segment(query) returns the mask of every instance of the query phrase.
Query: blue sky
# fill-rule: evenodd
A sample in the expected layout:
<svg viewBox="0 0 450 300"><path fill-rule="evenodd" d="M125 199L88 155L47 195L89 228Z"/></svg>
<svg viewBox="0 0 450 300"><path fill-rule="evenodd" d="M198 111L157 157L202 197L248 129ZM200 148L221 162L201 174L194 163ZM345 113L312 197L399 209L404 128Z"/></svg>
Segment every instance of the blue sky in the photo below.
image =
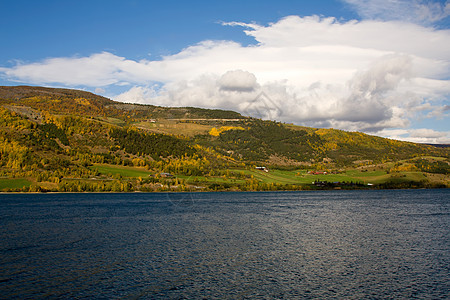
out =
<svg viewBox="0 0 450 300"><path fill-rule="evenodd" d="M387 137L418 142L450 143L449 115L450 111L450 1L397 0L237 1L82 1L65 0L47 1L0 0L0 32L4 43L0 50L0 85L37 85L83 89L120 101L172 106L195 106L236 110L244 114L308 126L356 130ZM268 98L262 101L261 92Z"/></svg>
<svg viewBox="0 0 450 300"><path fill-rule="evenodd" d="M175 1L171 0L161 1L142 0L120 1L115 0L71 1L65 0L45 1L9 1L1 0L0 7L3 12L1 20L2 35L9 43L8 47L2 47L1 62L3 66L8 64L9 60L16 59L27 61L37 61L49 57L88 55L102 51L108 51L132 59L143 59L150 53L156 57L162 55L173 54L188 46L204 40L233 40L244 44L255 43L254 39L249 38L239 29L227 28L219 24L223 21L257 22L263 24L277 21L281 18L290 15L319 15L332 16L336 13L349 20L358 16L347 9L338 1L292 1Z"/></svg>

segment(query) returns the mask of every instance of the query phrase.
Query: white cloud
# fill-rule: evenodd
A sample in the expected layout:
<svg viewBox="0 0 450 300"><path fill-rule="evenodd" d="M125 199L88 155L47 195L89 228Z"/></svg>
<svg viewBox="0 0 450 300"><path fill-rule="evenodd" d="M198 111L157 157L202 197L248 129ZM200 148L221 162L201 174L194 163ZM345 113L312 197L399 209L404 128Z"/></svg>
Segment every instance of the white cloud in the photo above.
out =
<svg viewBox="0 0 450 300"><path fill-rule="evenodd" d="M255 75L249 72L241 70L232 70L234 71L229 71L224 74L219 80L220 89L230 91L246 92L250 92L254 90L257 85L256 80L257 82Z"/></svg>
<svg viewBox="0 0 450 300"><path fill-rule="evenodd" d="M80 85L93 86L106 86L112 84L118 84L132 79L131 73L127 72L132 65L137 65L138 63L112 54L107 52L103 52L86 57L50 58L38 63L24 64L19 64L12 68L1 68L0 71L13 80L37 84L55 83L64 84L70 86Z"/></svg>
<svg viewBox="0 0 450 300"><path fill-rule="evenodd" d="M99 88L97 88L93 91L97 94L103 94L107 91L105 89L101 88L97 87Z"/></svg>
<svg viewBox="0 0 450 300"><path fill-rule="evenodd" d="M0 69L10 79L35 83L63 83L69 85L105 86L111 84L142 84L156 81L165 83L192 79L204 74L211 74L221 75L230 70L246 70L255 74L258 80L265 82L269 81L287 79L293 84L307 85L319 81L330 83L345 83L354 72L365 67L374 60L386 54L403 53L412 55L419 76L423 73L428 77L448 75L450 56L449 46L450 30L437 30L406 23L370 21L340 23L333 18L305 17L290 16L267 26L248 24L240 24L252 27L245 32L260 43L256 46L243 47L233 41L205 41L189 47L174 55L164 57L159 61L151 61L147 60L135 61L104 52L85 57L53 58L37 63L16 65L15 67Z"/></svg>
<svg viewBox="0 0 450 300"><path fill-rule="evenodd" d="M450 131L436 131L436 130L421 128L423 129L388 129L381 131L379 135L394 139L412 142L418 143L441 144L450 144Z"/></svg>
<svg viewBox="0 0 450 300"><path fill-rule="evenodd" d="M131 103L148 104L148 100L157 97L157 93L154 88L155 87L138 86L134 86L129 90L125 93L119 95L115 97L115 100L122 102Z"/></svg>
<svg viewBox="0 0 450 300"><path fill-rule="evenodd" d="M396 20L408 21L414 23L429 24L447 18L450 14L450 1L443 3L441 1L419 0L341 0L355 8L359 15L367 19Z"/></svg>
<svg viewBox="0 0 450 300"><path fill-rule="evenodd" d="M53 58L30 64L19 64L11 68L0 68L0 73L11 80L39 84L55 83L70 86L88 86L96 88L105 88L109 86L130 86L129 90L115 97L118 101L145 103L169 106L194 106L231 109L260 117L318 127L332 127L349 130L359 130L376 133L382 130L409 126L419 116L424 118L433 116L448 117L447 111L441 108L447 105L450 88L450 30L439 30L401 21L380 21L376 20L340 22L333 18L289 16L266 26L233 22L224 25L244 27L245 32L257 41L257 45L243 46L232 41L205 41L186 48L176 54L164 57L160 60L146 60L136 61L104 52L85 57ZM265 104L256 104L262 92L267 96L270 107L264 112ZM354 6L361 2L354 0Z"/></svg>

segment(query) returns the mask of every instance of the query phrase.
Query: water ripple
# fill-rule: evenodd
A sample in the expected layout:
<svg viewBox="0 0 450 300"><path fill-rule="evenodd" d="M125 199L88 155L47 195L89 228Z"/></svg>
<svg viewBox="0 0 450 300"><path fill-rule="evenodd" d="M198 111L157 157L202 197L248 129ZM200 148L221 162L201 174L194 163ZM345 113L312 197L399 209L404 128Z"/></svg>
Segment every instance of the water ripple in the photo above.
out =
<svg viewBox="0 0 450 300"><path fill-rule="evenodd" d="M448 299L450 276L450 215L449 190L423 190L417 191L344 191L265 193L204 193L180 195L176 194L108 194L0 195L0 299L50 298L179 299L216 298L239 299Z"/></svg>

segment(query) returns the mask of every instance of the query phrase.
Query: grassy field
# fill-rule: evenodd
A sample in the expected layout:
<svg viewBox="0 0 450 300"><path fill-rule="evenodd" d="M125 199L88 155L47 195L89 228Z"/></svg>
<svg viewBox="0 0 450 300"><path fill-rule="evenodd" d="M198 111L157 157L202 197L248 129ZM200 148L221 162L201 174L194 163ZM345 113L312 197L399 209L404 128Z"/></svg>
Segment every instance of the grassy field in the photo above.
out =
<svg viewBox="0 0 450 300"><path fill-rule="evenodd" d="M211 125L204 125L193 123L181 122L173 120L158 120L154 123L145 121L134 124L138 128L151 131L157 133L177 135L182 135L190 137L194 136L197 134L205 134L215 126Z"/></svg>
<svg viewBox="0 0 450 300"><path fill-rule="evenodd" d="M289 184L311 184L315 181L344 182L377 183L385 182L392 177L391 176L382 171L364 172L353 170L340 174L316 175L307 174L307 171L303 170L286 171L284 170L270 170L270 172L266 172L257 170L239 169L233 169L230 171L237 173L243 173L248 177L266 183ZM225 178L222 176L209 177L199 176L185 176L181 175L176 177L192 182L223 183L244 183L246 179L235 178ZM412 175L403 178L403 180L412 180ZM416 174L414 178L417 180L420 176Z"/></svg>
<svg viewBox="0 0 450 300"><path fill-rule="evenodd" d="M98 117L95 119L101 120L99 121L104 121L104 122L119 126L124 126L126 123L122 120L116 118L108 117Z"/></svg>
<svg viewBox="0 0 450 300"><path fill-rule="evenodd" d="M343 183L348 182L367 184L379 184L389 182L399 183L404 182L413 181L417 182L425 180L431 180L431 182L445 182L445 178L428 176L421 172L397 172L388 174L387 172L379 169L375 169L371 171L356 169L352 169L339 174L334 174L318 175L308 174L306 170L291 170L289 171L272 169L268 172L250 169L230 169L231 173L230 177L220 176L189 176L178 174L173 174L176 178L184 180L189 184L202 185L206 185L214 183L223 184L227 183L232 185L245 183L249 179L255 179L261 182L270 184L271 183L283 184L306 185L311 184L316 181L339 182ZM153 173L143 168L98 164L91 167L96 170L101 174L112 176L120 175L123 178L146 178ZM232 176L239 173L244 174L246 178Z"/></svg>
<svg viewBox="0 0 450 300"><path fill-rule="evenodd" d="M101 174L109 175L110 174L115 175L119 175L123 177L130 177L135 178L140 177L144 178L149 176L152 173L143 168L133 167L117 166L101 164L97 164L91 167L91 168L95 170Z"/></svg>
<svg viewBox="0 0 450 300"><path fill-rule="evenodd" d="M7 189L5 188L14 189L20 189L24 187L29 187L33 184L28 180L23 178L0 178L0 190Z"/></svg>
<svg viewBox="0 0 450 300"><path fill-rule="evenodd" d="M221 183L240 184L245 183L245 180L243 179L226 178L222 177L214 176L215 177L199 176L195 176L177 175L176 177L180 179L186 180L189 184L196 184L200 185L203 183Z"/></svg>
<svg viewBox="0 0 450 300"><path fill-rule="evenodd" d="M384 171L362 172L358 170L351 170L341 174L313 175L304 170L295 170L291 171L277 170L270 170L269 172L265 172L257 170L243 170L246 174L253 175L253 177L266 183L298 184L310 184L315 181L342 182L355 182L372 183L386 180L389 176Z"/></svg>

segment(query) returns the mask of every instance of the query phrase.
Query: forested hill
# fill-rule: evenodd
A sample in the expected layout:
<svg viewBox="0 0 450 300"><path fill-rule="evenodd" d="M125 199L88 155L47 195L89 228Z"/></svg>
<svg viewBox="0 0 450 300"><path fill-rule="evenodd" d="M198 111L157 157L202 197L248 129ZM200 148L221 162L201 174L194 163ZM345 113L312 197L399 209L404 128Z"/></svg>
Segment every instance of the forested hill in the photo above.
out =
<svg viewBox="0 0 450 300"><path fill-rule="evenodd" d="M245 118L233 111L217 110L213 110L190 107L177 108L161 107L150 105L131 104L116 102L104 97L85 91L69 89L61 89L30 86L0 86L0 98L3 103L8 103L16 105L24 105L36 109L48 111L57 114L66 114L81 115L91 117L117 117L121 119L130 118L175 118L179 119L188 118L205 118L209 119L214 118L223 118L230 119Z"/></svg>
<svg viewBox="0 0 450 300"><path fill-rule="evenodd" d="M358 133L338 130L309 128L246 117L232 111L195 108L190 107L176 108L120 103L85 91L24 86L0 87L0 191L27 191L38 190L61 191L116 191L193 190L245 190L302 189L314 187L329 188L328 182L352 182L374 182L377 187L449 187L449 148L403 142ZM311 186L311 181L320 182Z"/></svg>

